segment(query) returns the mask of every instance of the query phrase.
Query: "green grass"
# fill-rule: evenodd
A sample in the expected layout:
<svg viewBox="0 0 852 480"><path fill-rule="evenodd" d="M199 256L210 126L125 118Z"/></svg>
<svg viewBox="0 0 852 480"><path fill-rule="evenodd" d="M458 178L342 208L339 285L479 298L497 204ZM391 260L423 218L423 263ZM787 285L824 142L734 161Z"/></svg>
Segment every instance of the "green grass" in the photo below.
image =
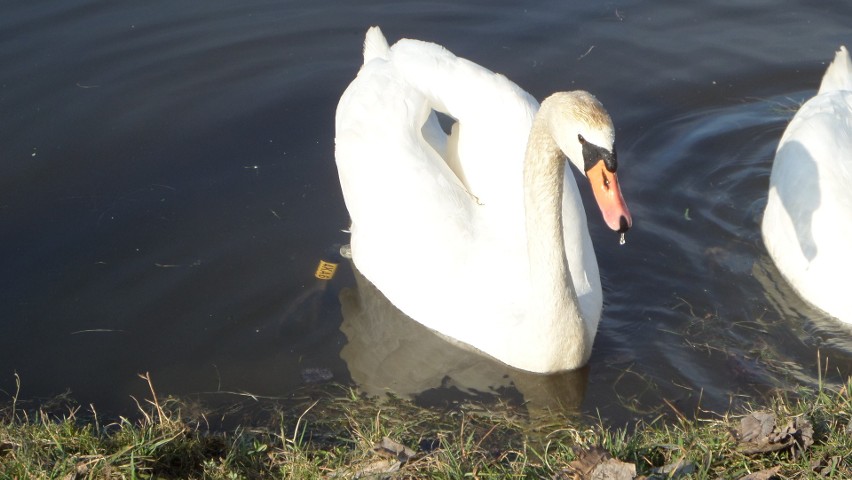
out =
<svg viewBox="0 0 852 480"><path fill-rule="evenodd" d="M15 394L0 409L0 478L324 478L506 478L572 478L567 469L580 449L601 445L619 460L635 464L638 474L650 475L653 468L684 461L692 473L677 478L740 478L749 473L779 466L780 479L852 478L852 435L849 431L852 414L852 380L836 390L821 386L816 390L777 395L768 405L752 405L749 409L775 412L781 424L793 416L806 417L814 426L814 444L798 457L787 452L744 455L732 435L745 411L719 415L704 411L696 420L679 415L642 422L627 429L613 429L599 422L586 423L556 415L543 422L529 419L518 409L462 405L451 411L422 408L397 398L368 399L347 388L296 408L279 407L265 427L247 426L224 431L210 428L205 416L176 399L159 399L149 377L143 377L150 387L150 398L139 403L139 416L104 423L95 411L67 405L61 413L50 413L44 408L24 410ZM399 464L394 472L387 471L398 459L384 457L374 452L374 445L385 437L399 441L417 453ZM384 473L377 476L362 476L373 469Z"/></svg>

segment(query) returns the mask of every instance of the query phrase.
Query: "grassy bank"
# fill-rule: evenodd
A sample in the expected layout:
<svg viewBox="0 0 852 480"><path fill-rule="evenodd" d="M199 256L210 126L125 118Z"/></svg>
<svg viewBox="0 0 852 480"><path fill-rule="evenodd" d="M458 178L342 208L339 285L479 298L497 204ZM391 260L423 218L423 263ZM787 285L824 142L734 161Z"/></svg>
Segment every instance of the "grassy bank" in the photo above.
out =
<svg viewBox="0 0 852 480"><path fill-rule="evenodd" d="M239 427L225 432L210 428L205 414L188 415L189 407L174 399L159 399L148 377L150 387L150 398L139 402L139 418L106 423L94 411L68 406L62 413L23 409L14 395L0 410L0 478L428 478L591 478L608 469L613 478L640 478L744 478L757 479L852 478L852 380L840 388L777 396L768 404L724 415L706 414L691 420L676 413L666 420L660 418L623 429L556 418L535 422L510 409L488 410L468 404L450 412L416 407L408 402L391 398L376 403L342 387L338 396L275 412L273 422L261 428Z"/></svg>

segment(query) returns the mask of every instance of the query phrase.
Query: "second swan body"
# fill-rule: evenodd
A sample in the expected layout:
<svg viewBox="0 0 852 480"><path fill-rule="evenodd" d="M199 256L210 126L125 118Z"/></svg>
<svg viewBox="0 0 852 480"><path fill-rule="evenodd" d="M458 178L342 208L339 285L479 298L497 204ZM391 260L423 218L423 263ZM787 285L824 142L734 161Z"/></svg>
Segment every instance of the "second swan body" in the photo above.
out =
<svg viewBox="0 0 852 480"><path fill-rule="evenodd" d="M845 47L841 47L824 75L818 94L803 104L787 127L779 143L772 168L767 204L762 223L762 233L768 252L782 274L803 299L837 319L852 324L852 295L849 288L849 275L852 270L852 146L852 61Z"/></svg>

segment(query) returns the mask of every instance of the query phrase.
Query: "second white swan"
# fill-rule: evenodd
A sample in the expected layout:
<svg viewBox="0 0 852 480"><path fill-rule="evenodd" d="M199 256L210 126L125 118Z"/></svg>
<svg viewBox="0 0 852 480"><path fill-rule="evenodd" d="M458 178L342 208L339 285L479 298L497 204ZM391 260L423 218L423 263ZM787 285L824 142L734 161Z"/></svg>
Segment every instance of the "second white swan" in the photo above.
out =
<svg viewBox="0 0 852 480"><path fill-rule="evenodd" d="M553 94L540 105L509 79L456 56L436 44L402 39L391 48L377 26L367 32L362 69L341 97L336 114L336 161L345 202L351 217L351 255L356 266L402 312L433 330L523 370L545 373L579 368L588 361L601 314L602 296L598 269L577 184L570 173L566 176L566 157L587 176L608 227L623 233L633 224L618 183L614 131L610 116L596 98L583 90ZM454 119L450 134L443 131L435 111Z"/></svg>
<svg viewBox="0 0 852 480"><path fill-rule="evenodd" d="M845 47L841 47L823 77L818 94L803 104L787 127L779 143L772 168L767 204L762 222L762 234L767 250L783 276L806 301L839 320L852 323L852 296L849 279L852 268L852 159L852 61Z"/></svg>

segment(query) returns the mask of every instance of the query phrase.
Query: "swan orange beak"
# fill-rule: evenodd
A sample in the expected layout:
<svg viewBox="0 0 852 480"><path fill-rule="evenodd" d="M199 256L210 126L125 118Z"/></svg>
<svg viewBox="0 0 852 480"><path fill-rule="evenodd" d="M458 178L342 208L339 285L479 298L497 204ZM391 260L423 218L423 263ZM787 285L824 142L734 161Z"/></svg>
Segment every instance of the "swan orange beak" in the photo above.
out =
<svg viewBox="0 0 852 480"><path fill-rule="evenodd" d="M621 192L616 173L607 170L604 161L600 160L585 173L591 184L594 195L606 223L611 229L620 233L626 232L632 225L632 219Z"/></svg>

